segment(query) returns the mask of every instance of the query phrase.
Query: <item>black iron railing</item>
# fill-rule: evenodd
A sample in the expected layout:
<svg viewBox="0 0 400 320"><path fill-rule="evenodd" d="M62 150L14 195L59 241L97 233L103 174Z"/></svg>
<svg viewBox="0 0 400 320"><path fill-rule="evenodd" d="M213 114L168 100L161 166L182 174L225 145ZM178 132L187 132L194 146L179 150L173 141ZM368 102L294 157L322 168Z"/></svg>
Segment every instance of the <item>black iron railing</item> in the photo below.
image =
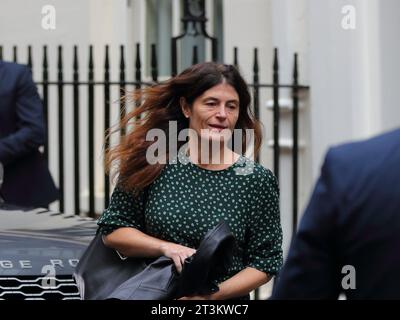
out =
<svg viewBox="0 0 400 320"><path fill-rule="evenodd" d="M52 104L51 108L57 108L58 129L55 133L58 141L58 179L60 192L59 211L65 212L65 191L64 187L66 166L64 158L66 148L64 133L68 125L73 132L73 188L74 192L73 205L75 214L80 214L82 210L80 198L81 192L81 174L87 172L88 178L88 210L87 215L93 217L102 212L96 212L95 205L95 168L96 160L94 156L95 144L94 140L95 130L95 114L104 111L104 121L102 131L105 132L112 125L110 117L111 91L113 87L119 88L119 113L121 119L125 114L126 110L121 98L126 92L127 86L132 86L136 89L154 84L159 81L158 62L155 44L151 45L149 81L144 81L142 63L140 55L140 44L137 44L134 65L134 81L126 81L125 47L121 45L120 50L118 74L118 81L111 81L111 68L109 46L105 46L103 72L103 81L96 81L94 73L102 69L94 66L94 51L93 46L89 46L86 80L81 80L81 71L78 59L78 46L73 46L72 80L68 81L64 77L65 65L63 59L63 46L57 46L57 81L49 80L48 46L43 46L42 67L42 80L35 83L42 88L42 95L46 124L49 124L49 88L54 86L57 90L57 104ZM253 62L253 82L248 84L252 93L254 113L258 120L260 116L260 90L265 88L272 89L273 111L273 171L279 181L280 173L280 159L281 153L279 141L280 135L280 111L279 98L281 89L290 89L292 93L292 128L293 134L292 171L292 208L293 232L297 229L298 209L298 193L299 117L299 107L300 93L309 87L299 84L298 59L294 53L293 78L292 84L280 84L279 79L279 72L278 49L274 48L272 83L260 83L259 49L255 48ZM66 86L72 87L72 98L73 124L66 124L64 117L64 95ZM82 141L80 126L81 121L80 108L86 108L88 116L87 129L87 142ZM104 208L108 207L110 192L110 178L104 171ZM88 153L86 165L81 168L81 159L80 148L83 143L88 146ZM103 87L103 105L95 105L95 89ZM233 63L236 67L240 67L238 53L238 48L234 47ZM28 46L28 55L27 64L33 69L32 48ZM87 89L87 103L83 103L80 94L83 89ZM198 59L196 47L193 47L192 63L197 63ZM50 146L47 139L44 148L44 154L48 159ZM14 62L18 62L17 55L17 47L13 46L12 53ZM104 145L106 149L110 144L109 140L104 134ZM0 45L0 60L3 56L3 49ZM122 129L121 135L125 134L125 129ZM256 290L256 300L259 294ZM257 156L256 161L260 160Z"/></svg>
<svg viewBox="0 0 400 320"><path fill-rule="evenodd" d="M140 44L137 44L134 65L135 81L126 81L125 47L120 45L119 70L118 81L110 81L110 66L109 46L105 46L105 54L102 81L95 81L94 72L100 69L95 67L93 46L89 46L89 56L87 66L87 80L82 81L77 46L73 47L72 81L64 80L63 46L58 46L57 51L57 81L49 80L48 46L43 46L42 69L42 80L36 82L42 89L42 97L46 122L48 124L49 92L49 87L57 87L57 95L58 129L58 178L61 197L59 203L59 210L64 213L65 205L65 194L64 190L65 166L64 160L65 148L64 93L66 86L72 86L73 124L71 128L73 132L74 172L74 212L78 215L81 211L81 205L80 201L81 187L80 179L82 171L88 172L89 186L89 216L93 216L97 213L95 209L95 183L94 134L95 130L94 117L99 111L99 106L95 107L94 94L96 87L103 87L104 132L112 125L110 119L110 93L111 87L118 86L121 98L125 95L127 84L139 88L150 85L158 81L158 62L155 45L151 45L150 66L151 80L143 81L143 70L140 55ZM272 83L260 83L259 78L260 71L259 64L258 49L255 47L253 65L253 82L249 84L253 98L254 115L259 119L260 109L260 89L265 88L272 89L273 109L273 170L278 180L280 175L280 156L281 152L279 143L280 131L280 111L279 100L280 90L284 88L292 90L293 115L292 120L293 138L293 185L293 230L296 229L298 210L298 162L299 118L298 109L300 92L308 89L308 86L300 85L298 81L299 75L297 54L294 54L293 79L292 84L280 84L279 77L278 48L274 50ZM80 168L80 147L82 142L80 128L80 108L88 108L88 120L87 124L88 132L88 156L86 168ZM104 206L107 207L109 203L110 186L109 177L104 173ZM88 100L86 105L81 106L80 91L86 86ZM27 64L33 69L32 48L28 45L28 55ZM238 49L234 47L233 64L239 68ZM119 107L119 112L121 119L125 114L125 109L121 99ZM13 60L17 63L17 46L12 48ZM198 62L196 51L194 48L192 62ZM47 158L49 145L47 140L45 145L44 152ZM110 141L104 137L104 143L105 147L109 146ZM3 55L3 49L0 45L0 60ZM124 129L121 134L125 133Z"/></svg>

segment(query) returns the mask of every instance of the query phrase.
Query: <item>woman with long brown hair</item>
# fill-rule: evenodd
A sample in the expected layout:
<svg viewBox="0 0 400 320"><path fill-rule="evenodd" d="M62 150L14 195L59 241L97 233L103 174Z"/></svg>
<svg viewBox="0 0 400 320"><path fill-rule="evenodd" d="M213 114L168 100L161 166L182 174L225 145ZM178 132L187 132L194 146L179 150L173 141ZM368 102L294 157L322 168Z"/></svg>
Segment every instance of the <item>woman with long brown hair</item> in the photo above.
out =
<svg viewBox="0 0 400 320"><path fill-rule="evenodd" d="M249 297L249 293L270 280L282 265L282 233L279 214L279 187L272 172L239 152L235 152L239 140L240 149L247 153L252 148L253 156L258 153L261 143L261 131L259 122L255 119L250 108L251 100L247 85L237 70L230 65L207 62L192 66L177 76L157 85L137 91L133 95L133 100L141 104L122 120L117 130L131 125L133 129L124 136L119 144L107 151L106 163L109 171L113 164L117 164L118 183L112 195L110 204L98 221L105 244L126 256L153 257L164 255L172 259L179 273L186 258L194 254L199 243L206 232L222 220L227 222L236 240L237 246L228 272L218 279L214 279L220 290L208 295L186 297L182 299L234 299L240 297ZM249 143L248 134L238 138L233 132L252 132L253 143ZM154 152L154 145L167 142L168 146ZM162 135L155 141L149 137L154 130ZM189 133L187 139L180 139L179 133L186 129ZM235 149L228 146L227 140L235 142Z"/></svg>

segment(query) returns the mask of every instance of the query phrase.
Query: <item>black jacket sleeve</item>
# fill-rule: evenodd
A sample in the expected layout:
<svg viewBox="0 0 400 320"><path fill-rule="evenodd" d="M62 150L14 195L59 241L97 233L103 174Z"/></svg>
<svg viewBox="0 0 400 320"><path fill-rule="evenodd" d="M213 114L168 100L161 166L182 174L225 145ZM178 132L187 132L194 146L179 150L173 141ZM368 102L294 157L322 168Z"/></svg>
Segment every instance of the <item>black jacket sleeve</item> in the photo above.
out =
<svg viewBox="0 0 400 320"><path fill-rule="evenodd" d="M28 67L24 66L21 70L21 72L16 83L15 92L16 96L15 100L16 126L17 130L11 134L0 139L0 162L7 164L37 149L44 144L45 138L45 129L43 111L43 107L35 85L33 81L31 73Z"/></svg>

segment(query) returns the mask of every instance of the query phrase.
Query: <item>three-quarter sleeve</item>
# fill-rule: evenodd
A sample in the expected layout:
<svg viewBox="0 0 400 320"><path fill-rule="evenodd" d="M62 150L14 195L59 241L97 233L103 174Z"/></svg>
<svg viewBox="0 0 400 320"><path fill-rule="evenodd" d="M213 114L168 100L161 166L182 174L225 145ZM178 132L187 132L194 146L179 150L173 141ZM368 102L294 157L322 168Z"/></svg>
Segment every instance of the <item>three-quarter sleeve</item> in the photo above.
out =
<svg viewBox="0 0 400 320"><path fill-rule="evenodd" d="M144 231L145 227L144 211L145 207L145 191L141 191L137 196L122 190L117 185L112 194L110 203L107 209L102 214L97 223L99 226L98 232L104 235L108 234L120 227L132 227Z"/></svg>
<svg viewBox="0 0 400 320"><path fill-rule="evenodd" d="M245 249L244 262L247 267L251 267L271 275L275 275L281 267L283 262L282 243L282 231L280 219L279 202L279 188L277 180L271 171L266 170L260 182L260 192L257 209L254 211L249 220L246 239L247 238Z"/></svg>

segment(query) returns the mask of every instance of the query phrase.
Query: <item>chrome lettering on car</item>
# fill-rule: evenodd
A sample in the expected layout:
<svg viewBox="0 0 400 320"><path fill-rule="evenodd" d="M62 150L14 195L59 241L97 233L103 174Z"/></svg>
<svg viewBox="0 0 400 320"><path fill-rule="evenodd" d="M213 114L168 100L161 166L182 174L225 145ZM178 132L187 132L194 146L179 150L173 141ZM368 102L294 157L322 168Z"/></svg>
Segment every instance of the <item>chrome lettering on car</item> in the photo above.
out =
<svg viewBox="0 0 400 320"><path fill-rule="evenodd" d="M55 267L57 265L63 268L64 268L62 260L58 259L51 259L50 261L51 265Z"/></svg>
<svg viewBox="0 0 400 320"><path fill-rule="evenodd" d="M28 269L32 268L31 261L27 260L20 260L19 262L22 269Z"/></svg>
<svg viewBox="0 0 400 320"><path fill-rule="evenodd" d="M4 269L9 269L13 268L13 263L11 261L7 260L0 260L0 267Z"/></svg>
<svg viewBox="0 0 400 320"><path fill-rule="evenodd" d="M3 269L11 269L15 268L28 269L34 268L31 260L18 260L14 261L10 260L0 260L0 268ZM64 260L64 261L60 259L50 259L48 265L59 268L65 268L65 266L69 266L74 268L78 265L79 259L72 259Z"/></svg>

